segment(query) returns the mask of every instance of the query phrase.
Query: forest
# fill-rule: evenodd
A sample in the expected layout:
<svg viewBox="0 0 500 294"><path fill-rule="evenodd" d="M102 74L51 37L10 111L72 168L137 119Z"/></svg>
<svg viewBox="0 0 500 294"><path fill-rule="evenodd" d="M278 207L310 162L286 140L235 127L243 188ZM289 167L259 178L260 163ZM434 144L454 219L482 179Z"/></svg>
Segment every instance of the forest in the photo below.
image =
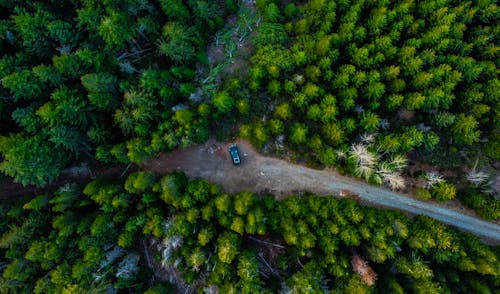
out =
<svg viewBox="0 0 500 294"><path fill-rule="evenodd" d="M27 1L23 4L10 1L1 1L0 24L0 77L2 81L0 89L0 125L0 151L2 158L0 170L17 182L42 186L54 180L64 168L74 162L87 158L94 158L104 163L138 162L158 152L205 141L208 137L208 121L212 106L203 102L207 93L194 93L200 86L196 79L199 71L208 70L208 66L196 66L206 64L205 48L212 34L224 26L224 17L238 9L236 4L229 0L224 3L208 1L142 1Z"/></svg>
<svg viewBox="0 0 500 294"><path fill-rule="evenodd" d="M250 110L242 113L245 122L240 129L240 135L251 140L255 145L279 154L286 154L293 150L292 159L322 166L333 166L346 173L362 178L375 185L385 185L395 190L413 191L418 198L445 201L458 197L465 205L474 208L481 217L496 219L500 218L500 205L497 192L491 190L490 176L500 172L490 166L500 158L500 82L498 78L500 54L500 14L496 1L332 1L312 0L303 4L256 1L262 20L254 38L255 52L250 59L246 78L237 81L241 88L227 87L229 95L235 97L250 91ZM438 169L407 170L409 155L414 161L435 165ZM407 181L408 176L418 181Z"/></svg>
<svg viewBox="0 0 500 294"><path fill-rule="evenodd" d="M493 184L500 171L500 12L496 0L338 0L309 0L297 2L280 0L74 0L16 1L0 0L0 186L15 182L44 192L0 202L0 293L161 293L177 291L188 284L204 293L495 293L500 287L499 247L486 246L475 236L455 231L426 216L407 217L404 213L362 206L351 200L311 195L293 196L279 202L271 195L245 192L229 195L215 184L179 173L159 175L146 171L133 172L125 179L96 179L86 183L51 186L65 170L86 161L103 170L129 164L209 140L232 141L235 137L247 139L262 152L316 168L334 168L341 173L427 201L459 201L483 219L500 220L500 193Z"/></svg>
<svg viewBox="0 0 500 294"><path fill-rule="evenodd" d="M411 219L399 212L361 206L353 200L309 195L278 201L271 195L256 195L249 192L242 192L232 195L226 193L218 186L202 179L189 180L183 173L173 173L161 177L149 172L134 172L125 180L97 179L82 186L68 184L52 192L0 206L0 266L3 272L0 281L0 293L167 293L179 290L163 269L173 266L182 272L182 279L203 293L482 293L492 293L500 287L499 247L489 247L472 235L455 231L428 217L420 216ZM369 262L366 272L353 272L353 264L356 259Z"/></svg>
<svg viewBox="0 0 500 294"><path fill-rule="evenodd" d="M456 197L483 217L497 220L500 216L498 192L491 188L492 175L499 172L492 164L500 159L500 83L498 78L500 13L496 1L368 1L364 0L333 2L318 0L300 3L259 0L255 4L235 1L193 1L164 0L88 1L0 2L0 98L0 171L20 184L43 186L54 181L63 170L76 162L92 159L104 164L139 162L156 154L206 141L212 135L223 141L235 135L248 139L264 151L318 167L330 166L374 184L412 193L422 199L450 200ZM216 43L224 53L216 62L206 49ZM434 167L408 170L409 157L414 161Z"/></svg>

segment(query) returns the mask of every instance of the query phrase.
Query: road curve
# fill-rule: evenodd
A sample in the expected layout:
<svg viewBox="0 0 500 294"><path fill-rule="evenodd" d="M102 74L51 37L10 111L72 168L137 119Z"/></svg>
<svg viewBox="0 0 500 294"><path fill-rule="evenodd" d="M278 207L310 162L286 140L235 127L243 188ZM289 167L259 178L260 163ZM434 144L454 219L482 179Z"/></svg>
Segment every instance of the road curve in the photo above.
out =
<svg viewBox="0 0 500 294"><path fill-rule="evenodd" d="M227 150L229 144L215 142L211 140L203 145L199 145L176 151L147 160L142 165L143 169L152 170L158 173L166 173L178 170L185 172L191 178L200 177L222 185L227 192L234 193L244 190L259 192L265 191L275 194L278 199L302 191L306 191L319 195L339 195L341 190L348 190L358 194L362 202L369 205L386 207L401 210L417 215L426 215L462 230L472 233L493 244L500 244L500 226L492 222L482 220L445 207L440 204L431 203L420 201L384 188L372 186L364 182L338 174L334 169L318 170L295 164L279 159L265 156L256 152L247 141L237 141L243 163L239 166L233 166Z"/></svg>

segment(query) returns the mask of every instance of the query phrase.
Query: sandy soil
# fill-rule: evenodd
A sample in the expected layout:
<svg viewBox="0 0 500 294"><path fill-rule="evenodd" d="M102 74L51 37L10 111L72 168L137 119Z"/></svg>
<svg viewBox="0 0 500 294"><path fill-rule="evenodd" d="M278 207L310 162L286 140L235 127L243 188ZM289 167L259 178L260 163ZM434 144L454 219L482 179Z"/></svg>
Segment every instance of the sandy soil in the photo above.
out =
<svg viewBox="0 0 500 294"><path fill-rule="evenodd" d="M335 195L340 197L341 192L346 190L355 194L359 195L361 203L374 206L398 209L414 215L421 214L427 215L445 223L477 235L489 243L500 244L500 226L496 223L478 219L471 213L462 208L457 211L455 205L418 201L406 195L399 194L384 188L371 186L361 181L340 175L334 170L317 170L294 164L275 158L267 157L257 153L247 141L241 140L237 142L242 160L242 164L234 167L227 150L231 143L219 143L211 140L202 145L198 145L166 154L162 154L157 157L145 161L141 167L161 174L176 171L183 171L191 178L203 178L222 185L227 192L234 193L244 190L260 193L272 193L279 199L303 191L311 192L318 195Z"/></svg>

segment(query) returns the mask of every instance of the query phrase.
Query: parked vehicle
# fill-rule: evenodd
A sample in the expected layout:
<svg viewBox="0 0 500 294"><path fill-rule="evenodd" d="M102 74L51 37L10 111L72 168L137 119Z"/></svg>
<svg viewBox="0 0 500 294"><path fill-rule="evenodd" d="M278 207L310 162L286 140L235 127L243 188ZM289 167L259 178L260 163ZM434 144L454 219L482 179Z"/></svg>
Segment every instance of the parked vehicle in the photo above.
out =
<svg viewBox="0 0 500 294"><path fill-rule="evenodd" d="M241 162L238 149L236 145L232 145L229 147L229 151L234 165L239 165Z"/></svg>

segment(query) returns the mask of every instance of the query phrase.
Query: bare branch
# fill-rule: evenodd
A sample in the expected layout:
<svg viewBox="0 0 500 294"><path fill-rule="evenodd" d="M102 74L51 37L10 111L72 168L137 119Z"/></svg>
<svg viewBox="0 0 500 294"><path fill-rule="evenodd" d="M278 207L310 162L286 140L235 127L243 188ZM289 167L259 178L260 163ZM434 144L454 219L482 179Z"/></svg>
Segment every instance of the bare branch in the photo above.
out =
<svg viewBox="0 0 500 294"><path fill-rule="evenodd" d="M251 236L248 236L248 238L257 242L262 243L276 247L281 249L285 249L286 247L279 244L277 244L265 241L255 238Z"/></svg>

